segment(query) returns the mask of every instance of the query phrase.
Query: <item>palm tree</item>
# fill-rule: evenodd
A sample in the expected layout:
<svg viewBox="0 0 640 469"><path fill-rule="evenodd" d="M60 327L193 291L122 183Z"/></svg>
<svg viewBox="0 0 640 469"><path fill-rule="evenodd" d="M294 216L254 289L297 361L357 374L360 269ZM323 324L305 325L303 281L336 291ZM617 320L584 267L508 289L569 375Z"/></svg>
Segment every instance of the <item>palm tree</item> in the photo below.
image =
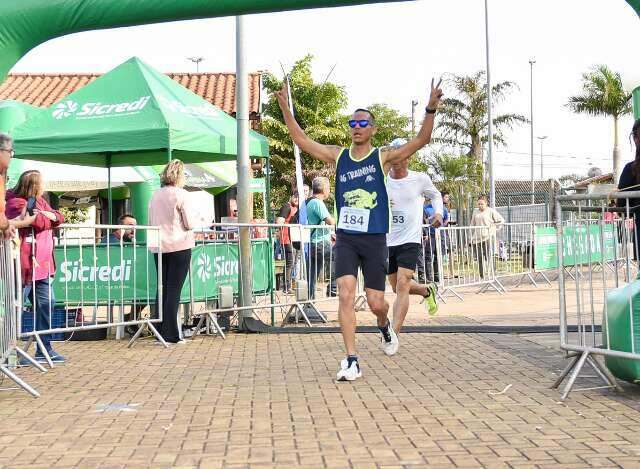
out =
<svg viewBox="0 0 640 469"><path fill-rule="evenodd" d="M605 65L598 65L592 71L582 74L582 82L583 94L570 97L567 106L576 113L583 113L595 116L612 116L614 125L614 137L613 158L614 180L617 181L621 171L621 166L619 144L619 118L632 112L631 99L632 95L624 90L620 74L611 70Z"/></svg>
<svg viewBox="0 0 640 469"><path fill-rule="evenodd" d="M468 198L470 194L479 194L483 182L481 161L476 160L472 155L464 155L458 156L437 151L430 154L427 160L427 165L435 176L438 188L449 192L453 202L453 206L458 209L459 220L464 223L467 221L465 216L468 212L470 208Z"/></svg>
<svg viewBox="0 0 640 469"><path fill-rule="evenodd" d="M438 111L437 141L453 147L461 147L465 149L467 154L473 156L478 162L482 162L482 145L488 140L487 86L485 72L481 71L471 76L464 76L454 75L446 79L445 85L451 86L455 92L455 97L444 99ZM529 121L524 116L512 113L498 115L493 118L494 142L505 145L504 130ZM514 82L505 81L492 86L493 103L499 103L504 101L510 92L518 87Z"/></svg>

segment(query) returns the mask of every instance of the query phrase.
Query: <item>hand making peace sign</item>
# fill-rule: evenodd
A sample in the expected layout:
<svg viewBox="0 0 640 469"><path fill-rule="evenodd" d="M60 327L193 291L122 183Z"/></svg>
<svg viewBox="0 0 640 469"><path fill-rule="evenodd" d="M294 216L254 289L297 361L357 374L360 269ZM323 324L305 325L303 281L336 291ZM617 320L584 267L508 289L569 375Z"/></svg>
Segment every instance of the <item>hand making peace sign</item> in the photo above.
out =
<svg viewBox="0 0 640 469"><path fill-rule="evenodd" d="M429 100L427 107L428 109L435 110L439 106L443 93L441 86L442 82L442 78L440 78L436 86L435 83L435 79L432 78L431 85L431 90Z"/></svg>

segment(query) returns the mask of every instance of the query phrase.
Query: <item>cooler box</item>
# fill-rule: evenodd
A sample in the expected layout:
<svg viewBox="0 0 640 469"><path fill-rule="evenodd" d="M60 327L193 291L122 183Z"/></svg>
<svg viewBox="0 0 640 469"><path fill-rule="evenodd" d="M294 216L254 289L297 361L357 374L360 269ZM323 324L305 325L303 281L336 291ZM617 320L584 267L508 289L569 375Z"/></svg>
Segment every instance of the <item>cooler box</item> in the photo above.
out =
<svg viewBox="0 0 640 469"><path fill-rule="evenodd" d="M607 322L603 316L602 326L603 344L607 347L607 335L606 330L608 321L610 349L618 351L632 352L631 318L633 322L633 335L635 352L640 354L640 280L636 280L627 285L613 290L607 296ZM640 361L623 358L611 357L605 357L605 363L608 369L619 379L633 383L640 384Z"/></svg>
<svg viewBox="0 0 640 469"><path fill-rule="evenodd" d="M51 320L51 327L56 328L65 327L66 324L75 325L76 317L77 319L78 310L68 310L68 321L65 325L65 313L67 310L63 308L55 308ZM22 316L22 333L33 332L33 315L31 311L26 311ZM51 341L65 341L65 333L64 332L51 334Z"/></svg>

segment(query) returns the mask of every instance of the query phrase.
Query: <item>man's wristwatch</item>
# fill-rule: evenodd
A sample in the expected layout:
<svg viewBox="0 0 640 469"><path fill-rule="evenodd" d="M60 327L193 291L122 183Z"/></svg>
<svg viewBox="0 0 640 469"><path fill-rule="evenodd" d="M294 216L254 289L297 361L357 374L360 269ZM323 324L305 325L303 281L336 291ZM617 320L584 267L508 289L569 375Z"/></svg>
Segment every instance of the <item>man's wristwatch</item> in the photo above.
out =
<svg viewBox="0 0 640 469"><path fill-rule="evenodd" d="M436 109L431 109L428 107L426 107L425 110L426 113L429 114L434 114L436 113Z"/></svg>

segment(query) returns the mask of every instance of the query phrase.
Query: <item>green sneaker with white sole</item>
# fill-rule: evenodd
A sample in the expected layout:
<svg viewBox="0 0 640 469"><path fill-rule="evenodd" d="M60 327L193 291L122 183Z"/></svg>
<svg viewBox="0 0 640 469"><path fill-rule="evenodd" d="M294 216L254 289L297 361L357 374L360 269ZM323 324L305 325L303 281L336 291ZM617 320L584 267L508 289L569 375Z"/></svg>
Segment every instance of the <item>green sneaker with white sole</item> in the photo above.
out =
<svg viewBox="0 0 640 469"><path fill-rule="evenodd" d="M434 283L429 283L427 286L429 295L425 297L423 301L426 303L428 313L431 317L436 314L438 310L437 295L437 285Z"/></svg>

